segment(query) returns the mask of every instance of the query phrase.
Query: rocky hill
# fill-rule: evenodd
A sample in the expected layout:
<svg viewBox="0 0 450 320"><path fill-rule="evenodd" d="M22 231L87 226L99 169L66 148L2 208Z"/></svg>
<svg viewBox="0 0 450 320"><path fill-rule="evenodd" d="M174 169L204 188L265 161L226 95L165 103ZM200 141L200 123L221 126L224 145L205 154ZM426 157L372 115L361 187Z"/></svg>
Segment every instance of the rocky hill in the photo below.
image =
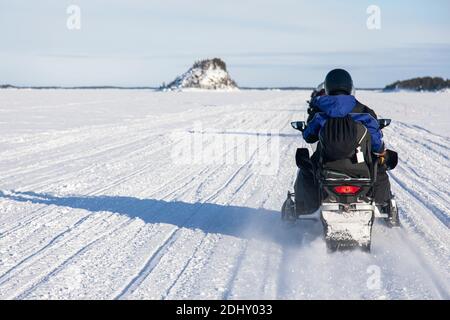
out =
<svg viewBox="0 0 450 320"><path fill-rule="evenodd" d="M238 89L236 82L232 80L227 70L225 62L217 57L213 59L208 59L195 62L193 66L186 72L167 85L160 86L162 90L177 90L188 89L229 90L233 90Z"/></svg>

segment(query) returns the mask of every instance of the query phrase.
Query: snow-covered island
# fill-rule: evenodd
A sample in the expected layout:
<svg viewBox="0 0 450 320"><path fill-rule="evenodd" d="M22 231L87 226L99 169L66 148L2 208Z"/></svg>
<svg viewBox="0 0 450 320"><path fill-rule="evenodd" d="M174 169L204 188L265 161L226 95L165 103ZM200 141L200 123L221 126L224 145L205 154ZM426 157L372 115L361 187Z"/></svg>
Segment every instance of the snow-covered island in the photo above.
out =
<svg viewBox="0 0 450 320"><path fill-rule="evenodd" d="M397 91L401 90L418 91L437 91L446 90L450 89L450 79L444 79L440 77L418 77L420 78L415 78L401 81L397 81L385 87L383 91Z"/></svg>
<svg viewBox="0 0 450 320"><path fill-rule="evenodd" d="M227 70L225 62L217 57L213 59L207 59L198 61L186 72L167 85L160 86L162 90L172 90L195 89L218 90L237 90L238 86L234 80L232 80Z"/></svg>

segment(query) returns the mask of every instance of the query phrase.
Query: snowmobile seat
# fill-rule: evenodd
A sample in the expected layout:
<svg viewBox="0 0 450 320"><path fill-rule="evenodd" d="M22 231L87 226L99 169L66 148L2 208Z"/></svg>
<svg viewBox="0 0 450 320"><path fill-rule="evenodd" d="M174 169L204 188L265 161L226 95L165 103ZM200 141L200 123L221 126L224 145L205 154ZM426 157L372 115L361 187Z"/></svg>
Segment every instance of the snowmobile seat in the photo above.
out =
<svg viewBox="0 0 450 320"><path fill-rule="evenodd" d="M328 180L336 181L337 180L343 180L362 181L366 181L371 179L367 178L356 178L352 176L341 172L325 169L322 171L322 175L323 179Z"/></svg>
<svg viewBox="0 0 450 320"><path fill-rule="evenodd" d="M350 159L341 159L336 161L328 162L324 163L322 167L322 177L325 178L324 174L330 175L330 173L335 176L338 174L342 175L347 176L353 179L356 178L356 179L360 178L371 179L371 172L369 166L365 163L356 163Z"/></svg>

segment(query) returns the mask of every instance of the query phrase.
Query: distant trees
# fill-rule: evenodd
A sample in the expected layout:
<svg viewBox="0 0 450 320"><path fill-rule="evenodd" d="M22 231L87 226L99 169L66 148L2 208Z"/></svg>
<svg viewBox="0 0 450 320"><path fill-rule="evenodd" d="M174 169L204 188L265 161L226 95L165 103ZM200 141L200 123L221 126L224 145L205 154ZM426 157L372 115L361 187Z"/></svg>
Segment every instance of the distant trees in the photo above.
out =
<svg viewBox="0 0 450 320"><path fill-rule="evenodd" d="M399 90L404 89L404 90L425 91L436 91L448 88L450 88L450 80L448 79L446 80L440 77L417 77L419 78L408 79L410 80L397 81L389 85L384 88L385 91Z"/></svg>

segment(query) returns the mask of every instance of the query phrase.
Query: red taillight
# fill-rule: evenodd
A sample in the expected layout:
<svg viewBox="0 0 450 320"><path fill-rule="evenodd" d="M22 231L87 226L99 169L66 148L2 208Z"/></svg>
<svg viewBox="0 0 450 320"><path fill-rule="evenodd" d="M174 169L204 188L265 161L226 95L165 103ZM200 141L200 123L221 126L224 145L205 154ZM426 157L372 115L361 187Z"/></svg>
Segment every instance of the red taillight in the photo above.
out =
<svg viewBox="0 0 450 320"><path fill-rule="evenodd" d="M357 186L336 186L334 189L335 192L339 194L342 194L351 195L355 194L360 191L361 188Z"/></svg>

